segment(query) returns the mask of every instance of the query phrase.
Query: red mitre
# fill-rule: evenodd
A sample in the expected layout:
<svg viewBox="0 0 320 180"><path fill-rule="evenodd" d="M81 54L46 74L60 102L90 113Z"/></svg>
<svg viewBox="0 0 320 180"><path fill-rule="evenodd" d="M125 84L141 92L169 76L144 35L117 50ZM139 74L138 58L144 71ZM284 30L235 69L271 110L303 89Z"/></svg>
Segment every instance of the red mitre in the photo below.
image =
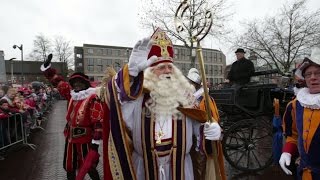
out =
<svg viewBox="0 0 320 180"><path fill-rule="evenodd" d="M157 28L151 37L151 40L154 42L148 55L148 59L152 56L156 56L159 58L150 66L154 66L156 65L164 62L168 62L173 63L173 57L174 53L173 49L173 45L170 39L162 29L158 28Z"/></svg>

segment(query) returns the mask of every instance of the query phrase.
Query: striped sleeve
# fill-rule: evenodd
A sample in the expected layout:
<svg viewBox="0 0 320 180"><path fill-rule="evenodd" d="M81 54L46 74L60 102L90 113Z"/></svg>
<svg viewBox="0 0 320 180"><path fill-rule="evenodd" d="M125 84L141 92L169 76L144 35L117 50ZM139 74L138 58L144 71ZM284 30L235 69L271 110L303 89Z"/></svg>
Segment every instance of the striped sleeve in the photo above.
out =
<svg viewBox="0 0 320 180"><path fill-rule="evenodd" d="M128 65L126 65L117 73L116 78L116 83L118 90L120 96L119 96L121 101L128 101L137 99L142 93L143 87L143 72L140 72L138 76L136 77L131 77L129 74Z"/></svg>
<svg viewBox="0 0 320 180"><path fill-rule="evenodd" d="M285 133L286 139L285 146L284 144L283 152L286 152L291 154L294 155L298 153L297 144L298 134L296 125L296 121L295 110L296 100L292 100L294 101L289 102L286 108L286 110L283 117L283 128Z"/></svg>

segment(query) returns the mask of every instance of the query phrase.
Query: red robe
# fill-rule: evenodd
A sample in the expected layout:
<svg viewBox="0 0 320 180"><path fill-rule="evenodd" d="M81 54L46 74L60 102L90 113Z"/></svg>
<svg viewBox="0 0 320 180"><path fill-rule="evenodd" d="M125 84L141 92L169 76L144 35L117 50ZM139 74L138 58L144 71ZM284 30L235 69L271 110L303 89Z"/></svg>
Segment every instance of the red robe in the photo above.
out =
<svg viewBox="0 0 320 180"><path fill-rule="evenodd" d="M48 68L44 73L47 79L55 86L56 86L61 96L63 96L68 102L67 123L64 133L66 137L68 143L87 144L91 143L92 139L97 140L103 139L108 140L109 128L110 130L108 121L109 117L109 111L106 103L100 101L100 99L95 93L91 95L85 99L80 100L76 100L72 99L70 92L71 92L71 87L69 83L63 80L62 76L57 75L56 70L52 68ZM104 158L103 164L104 170L104 180L110 179L111 175L107 158ZM79 130L78 127L82 128L81 130L85 129L87 135L81 135L81 137L74 138L75 131ZM68 155L67 146L66 148L66 162L68 161L68 157L70 157L72 162L72 156ZM69 167L68 162L65 166L66 170L74 168ZM107 154L106 150L104 149L104 154ZM103 146L108 146L104 142ZM83 157L79 160L83 162ZM71 154L73 153L69 151Z"/></svg>

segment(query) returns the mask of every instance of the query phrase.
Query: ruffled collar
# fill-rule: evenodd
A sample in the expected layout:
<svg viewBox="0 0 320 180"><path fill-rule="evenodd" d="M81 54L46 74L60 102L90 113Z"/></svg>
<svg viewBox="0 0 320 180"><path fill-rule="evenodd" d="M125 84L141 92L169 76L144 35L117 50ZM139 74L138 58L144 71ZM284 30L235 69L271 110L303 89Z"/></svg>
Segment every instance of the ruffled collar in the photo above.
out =
<svg viewBox="0 0 320 180"><path fill-rule="evenodd" d="M320 93L316 94L310 94L308 88L301 88L297 94L297 99L303 107L304 107L312 109L320 109Z"/></svg>
<svg viewBox="0 0 320 180"><path fill-rule="evenodd" d="M96 93L96 88L88 88L88 89L77 92L73 92L75 91L73 89L70 94L71 94L71 98L74 100L81 100L85 99L91 95Z"/></svg>

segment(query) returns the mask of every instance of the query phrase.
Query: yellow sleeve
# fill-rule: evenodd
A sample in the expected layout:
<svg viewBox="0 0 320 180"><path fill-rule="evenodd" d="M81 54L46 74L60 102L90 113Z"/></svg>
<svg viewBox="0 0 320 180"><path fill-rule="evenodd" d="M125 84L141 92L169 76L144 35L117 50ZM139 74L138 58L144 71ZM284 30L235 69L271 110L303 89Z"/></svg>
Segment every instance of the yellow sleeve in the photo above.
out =
<svg viewBox="0 0 320 180"><path fill-rule="evenodd" d="M210 100L209 104L211 112L211 116L218 122L220 121L218 110L215 102L213 98L211 97L210 96ZM200 110L206 111L205 105L206 105L204 96L200 102L199 107Z"/></svg>

